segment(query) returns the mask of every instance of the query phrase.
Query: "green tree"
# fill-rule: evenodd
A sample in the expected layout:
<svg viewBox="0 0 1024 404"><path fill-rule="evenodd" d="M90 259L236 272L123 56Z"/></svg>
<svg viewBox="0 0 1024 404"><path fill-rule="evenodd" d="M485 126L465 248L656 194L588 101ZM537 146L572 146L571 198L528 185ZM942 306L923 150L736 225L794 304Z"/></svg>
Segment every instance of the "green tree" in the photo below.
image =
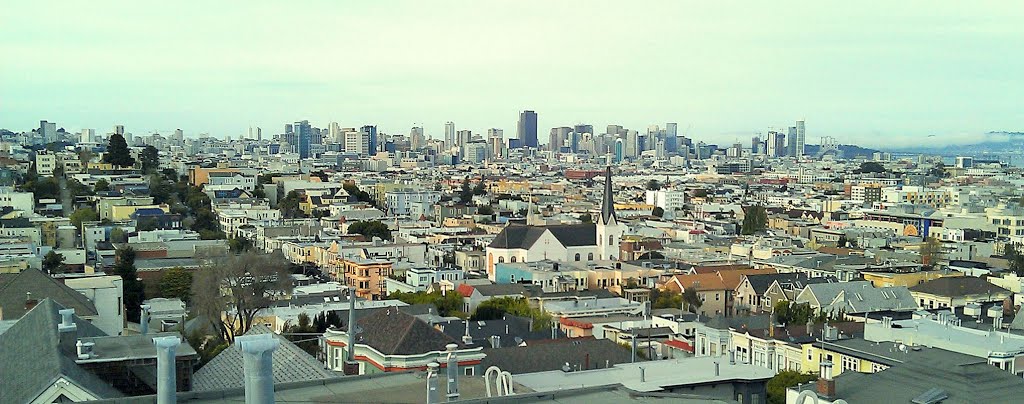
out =
<svg viewBox="0 0 1024 404"><path fill-rule="evenodd" d="M473 187L472 191L473 195L485 195L487 192L486 187L483 181L481 180Z"/></svg>
<svg viewBox="0 0 1024 404"><path fill-rule="evenodd" d="M646 189L649 190L660 190L662 187L660 183L656 180L652 179L647 182Z"/></svg>
<svg viewBox="0 0 1024 404"><path fill-rule="evenodd" d="M879 163L877 162L863 162L860 166L856 171L858 173L884 173L888 171Z"/></svg>
<svg viewBox="0 0 1024 404"><path fill-rule="evenodd" d="M463 182L461 186L460 192L459 194L460 202L464 204L468 204L472 200L473 192L469 181L467 177Z"/></svg>
<svg viewBox="0 0 1024 404"><path fill-rule="evenodd" d="M120 167L134 167L135 161L131 154L125 139L121 134L114 134L110 137L106 151L103 156L102 162L110 164Z"/></svg>
<svg viewBox="0 0 1024 404"><path fill-rule="evenodd" d="M392 235L390 230L387 225L378 220L376 221L358 221L348 226L348 234L360 234L368 239L372 239L374 237L378 237L384 240L392 240Z"/></svg>
<svg viewBox="0 0 1024 404"><path fill-rule="evenodd" d="M693 313L696 313L698 309L702 306L703 302L700 298L697 292L697 287L692 286L685 289L682 295L682 300L685 305L687 310Z"/></svg>
<svg viewBox="0 0 1024 404"><path fill-rule="evenodd" d="M288 322L284 325L282 334L290 341L294 343L299 347L315 358L319 354L320 348L317 337L310 334L318 334L317 328L306 313L301 313L298 317L296 325Z"/></svg>
<svg viewBox="0 0 1024 404"><path fill-rule="evenodd" d="M94 191L97 192L103 192L108 191L110 190L110 186L109 182L105 179L98 179L94 185Z"/></svg>
<svg viewBox="0 0 1024 404"><path fill-rule="evenodd" d="M91 207L85 207L75 210L69 217L69 218L73 225L81 232L82 230L82 224L85 222L89 222L98 221L99 219L98 213Z"/></svg>
<svg viewBox="0 0 1024 404"><path fill-rule="evenodd" d="M672 291L653 289L652 292L652 309L678 309L682 307L682 294Z"/></svg>
<svg viewBox="0 0 1024 404"><path fill-rule="evenodd" d="M470 320L481 321L499 319L506 314L522 317L527 317L533 319L533 330L541 330L550 328L553 320L550 315L538 309L530 307L526 299L521 297L501 297L487 300L481 303L473 314Z"/></svg>
<svg viewBox="0 0 1024 404"><path fill-rule="evenodd" d="M589 213L585 213L581 215L580 216L580 221L585 224L588 224L593 223L593 219L591 214Z"/></svg>
<svg viewBox="0 0 1024 404"><path fill-rule="evenodd" d="M388 299L399 300L410 305L417 304L433 304L437 309L440 316L450 316L463 318L467 317L466 313L462 312L463 306L463 300L460 294L454 292L450 292L443 294L439 292L430 293L424 292L407 293L399 292L394 292L388 295Z"/></svg>
<svg viewBox="0 0 1024 404"><path fill-rule="evenodd" d="M298 218L305 217L305 213L299 209L300 196L299 193L293 190L288 192L286 196L278 202L278 207L281 211L281 213L284 218Z"/></svg>
<svg viewBox="0 0 1024 404"><path fill-rule="evenodd" d="M178 298L185 302L189 302L191 298L191 289L193 278L192 273L188 270L181 267L174 267L165 272L161 278L159 285L162 297L169 298Z"/></svg>
<svg viewBox="0 0 1024 404"><path fill-rule="evenodd" d="M350 195L356 197L358 201L362 202L373 203L374 201L371 195L368 193L359 189L360 188L353 183L347 183L343 185L343 189Z"/></svg>
<svg viewBox="0 0 1024 404"><path fill-rule="evenodd" d="M42 261L42 268L45 273L49 274L64 273L64 261L65 257L51 249L44 257Z"/></svg>
<svg viewBox="0 0 1024 404"><path fill-rule="evenodd" d="M941 241L934 237L928 237L920 247L919 251L921 258L921 263L927 267L934 267L943 257L943 247Z"/></svg>
<svg viewBox="0 0 1024 404"><path fill-rule="evenodd" d="M206 319L222 341L233 342L235 336L243 334L251 329L258 313L289 293L292 288L287 262L280 253L272 254L264 254L251 251L236 255L232 254L208 260L193 276L192 295L193 309L196 315Z"/></svg>
<svg viewBox="0 0 1024 404"><path fill-rule="evenodd" d="M127 243L127 235L123 229L119 227L114 227L110 232L109 238L111 243Z"/></svg>
<svg viewBox="0 0 1024 404"><path fill-rule="evenodd" d="M229 250L237 254L251 250L253 247L253 242L245 237L239 236L228 240Z"/></svg>
<svg viewBox="0 0 1024 404"><path fill-rule="evenodd" d="M786 392L787 388L793 387L816 380L817 376L813 374L805 374L790 370L785 370L780 372L770 379L766 384L767 394L767 400L768 404L786 404Z"/></svg>
<svg viewBox="0 0 1024 404"><path fill-rule="evenodd" d="M767 227L767 213L764 207L760 205L754 205L746 209L740 232L744 235L752 235L764 231Z"/></svg>
<svg viewBox="0 0 1024 404"><path fill-rule="evenodd" d="M135 264L136 252L130 247L125 247L118 250L115 256L114 274L119 275L123 281L123 289L125 312L125 316L128 321L139 322L141 310L141 305L145 298L144 285L138 278Z"/></svg>
<svg viewBox="0 0 1024 404"><path fill-rule="evenodd" d="M156 172L159 167L159 151L153 145L147 145L139 155L143 171L148 174Z"/></svg>
<svg viewBox="0 0 1024 404"><path fill-rule="evenodd" d="M664 216L664 209L660 207L654 207L652 211L652 215L660 218Z"/></svg>
<svg viewBox="0 0 1024 404"><path fill-rule="evenodd" d="M493 208L489 205L482 205L477 208L477 213L480 215L492 215L495 213L494 212Z"/></svg>
<svg viewBox="0 0 1024 404"><path fill-rule="evenodd" d="M1008 269L1019 276L1024 276L1024 254L1022 254L1018 245L1009 242L1004 245L1003 252L1003 257L1008 261Z"/></svg>

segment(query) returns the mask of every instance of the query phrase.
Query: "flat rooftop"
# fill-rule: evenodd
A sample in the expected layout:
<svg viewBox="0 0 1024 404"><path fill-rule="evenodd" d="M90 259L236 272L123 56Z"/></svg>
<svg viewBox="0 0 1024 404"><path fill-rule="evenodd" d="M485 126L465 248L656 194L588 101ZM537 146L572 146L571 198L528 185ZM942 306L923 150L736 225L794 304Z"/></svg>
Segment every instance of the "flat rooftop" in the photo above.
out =
<svg viewBox="0 0 1024 404"><path fill-rule="evenodd" d="M561 370L514 375L513 381L532 390L545 392L573 388L582 388L620 384L629 389L642 392L657 392L669 387L679 386L711 384L733 380L767 380L776 375L774 371L763 367L737 363L729 364L728 360L718 357L690 357L680 359L642 362L616 365L610 368L571 372L565 372ZM644 381L640 379L641 367L644 371ZM717 376L714 367L718 362L719 371Z"/></svg>

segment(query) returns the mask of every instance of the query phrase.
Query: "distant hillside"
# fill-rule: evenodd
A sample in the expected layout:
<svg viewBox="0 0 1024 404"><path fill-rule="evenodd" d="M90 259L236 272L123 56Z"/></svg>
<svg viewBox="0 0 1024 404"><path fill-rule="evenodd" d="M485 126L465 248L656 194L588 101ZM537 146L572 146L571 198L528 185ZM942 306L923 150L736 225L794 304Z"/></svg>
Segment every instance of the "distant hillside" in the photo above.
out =
<svg viewBox="0 0 1024 404"><path fill-rule="evenodd" d="M939 146L927 146L942 142L942 138L936 135L925 139L921 145L891 149L898 152L944 155L976 155L990 153L1019 153L1024 147L1024 132L993 131L982 135L978 141L956 144L947 144Z"/></svg>
<svg viewBox="0 0 1024 404"><path fill-rule="evenodd" d="M839 145L839 149L843 154L843 158L852 159L860 157L867 158L871 158L873 154L879 150L865 148L855 145L849 145L843 144ZM820 147L820 145L805 144L805 154L815 156Z"/></svg>

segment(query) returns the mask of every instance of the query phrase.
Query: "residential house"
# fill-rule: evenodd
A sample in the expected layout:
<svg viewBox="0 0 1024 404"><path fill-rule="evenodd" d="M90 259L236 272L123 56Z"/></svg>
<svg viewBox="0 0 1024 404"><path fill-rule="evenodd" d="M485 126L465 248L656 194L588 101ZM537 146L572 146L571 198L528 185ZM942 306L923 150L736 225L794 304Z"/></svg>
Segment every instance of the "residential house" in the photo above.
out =
<svg viewBox="0 0 1024 404"><path fill-rule="evenodd" d="M342 372L349 349L354 349L354 357L358 364L358 375L386 372L398 372L412 370L425 370L428 364L436 362L447 366L446 353L448 344L455 344L458 357L459 373L465 375L481 375L480 363L484 356L482 346L468 345L395 308L386 308L374 312L356 321L355 347L349 348L349 330L328 329L323 338L326 345L325 363L328 369Z"/></svg>
<svg viewBox="0 0 1024 404"><path fill-rule="evenodd" d="M960 307L970 303L980 303L1001 302L1011 297L1013 293L989 282L985 278L967 277L942 277L908 288L911 294L921 307L930 309L937 308Z"/></svg>

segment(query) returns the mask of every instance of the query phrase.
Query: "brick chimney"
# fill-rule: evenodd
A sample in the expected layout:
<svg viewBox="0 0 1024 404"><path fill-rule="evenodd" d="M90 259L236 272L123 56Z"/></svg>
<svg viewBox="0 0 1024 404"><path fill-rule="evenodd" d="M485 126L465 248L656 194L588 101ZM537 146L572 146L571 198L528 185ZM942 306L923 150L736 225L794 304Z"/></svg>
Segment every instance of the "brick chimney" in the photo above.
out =
<svg viewBox="0 0 1024 404"><path fill-rule="evenodd" d="M25 310L26 312L31 310L38 304L38 300L37 299L33 299L32 296L31 292L26 292Z"/></svg>
<svg viewBox="0 0 1024 404"><path fill-rule="evenodd" d="M825 360L820 363L820 374L817 383L817 391L820 395L831 398L835 397L836 389L835 382L832 376L832 362Z"/></svg>

